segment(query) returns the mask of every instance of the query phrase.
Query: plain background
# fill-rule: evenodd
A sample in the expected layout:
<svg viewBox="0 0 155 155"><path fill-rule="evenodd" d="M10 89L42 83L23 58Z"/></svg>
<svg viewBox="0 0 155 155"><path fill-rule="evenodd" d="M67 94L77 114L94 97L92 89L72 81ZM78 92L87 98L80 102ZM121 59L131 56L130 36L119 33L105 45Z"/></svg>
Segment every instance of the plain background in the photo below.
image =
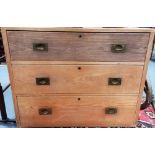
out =
<svg viewBox="0 0 155 155"><path fill-rule="evenodd" d="M154 0L87 0L39 0L0 0L0 27L155 27L155 4ZM0 155L9 155L13 154L20 155L71 155L107 155L112 154L116 155L133 154L149 155L154 154L154 147L155 129L134 129L94 128L71 128L69 129L65 128L57 129L0 129Z"/></svg>

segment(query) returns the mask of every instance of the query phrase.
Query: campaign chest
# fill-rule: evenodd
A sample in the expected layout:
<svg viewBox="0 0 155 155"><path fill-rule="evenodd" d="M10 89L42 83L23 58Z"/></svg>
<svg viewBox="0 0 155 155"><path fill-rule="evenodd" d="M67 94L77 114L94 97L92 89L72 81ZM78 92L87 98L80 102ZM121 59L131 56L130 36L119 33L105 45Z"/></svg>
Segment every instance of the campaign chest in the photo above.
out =
<svg viewBox="0 0 155 155"><path fill-rule="evenodd" d="M151 54L154 34L153 29L141 28L68 28L2 28L2 33L9 71L14 100L15 109L18 127L118 127L131 127L135 126L137 120L140 107L141 98L143 91L149 59Z"/></svg>

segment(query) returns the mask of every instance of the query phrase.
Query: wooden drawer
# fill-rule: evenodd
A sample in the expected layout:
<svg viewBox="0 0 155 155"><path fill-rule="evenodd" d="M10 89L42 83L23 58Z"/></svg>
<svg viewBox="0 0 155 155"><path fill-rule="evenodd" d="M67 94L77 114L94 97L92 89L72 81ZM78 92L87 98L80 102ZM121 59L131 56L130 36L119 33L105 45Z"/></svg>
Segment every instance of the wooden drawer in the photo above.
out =
<svg viewBox="0 0 155 155"><path fill-rule="evenodd" d="M100 62L105 61L144 61L148 44L149 38L149 33L101 33L67 32L46 32L24 31L7 31L9 45L11 57L12 60L41 60L64 61L84 61L88 62L92 61L96 61Z"/></svg>
<svg viewBox="0 0 155 155"><path fill-rule="evenodd" d="M76 126L82 127L86 127L109 126L134 126L137 120L137 96L45 96L43 97L18 97L18 106L20 117L21 126L24 127L78 127Z"/></svg>
<svg viewBox="0 0 155 155"><path fill-rule="evenodd" d="M63 93L87 93L91 94L95 93L104 94L134 94L134 93L138 94L142 76L143 66L123 65L13 65L13 74L15 90L15 94L40 94Z"/></svg>

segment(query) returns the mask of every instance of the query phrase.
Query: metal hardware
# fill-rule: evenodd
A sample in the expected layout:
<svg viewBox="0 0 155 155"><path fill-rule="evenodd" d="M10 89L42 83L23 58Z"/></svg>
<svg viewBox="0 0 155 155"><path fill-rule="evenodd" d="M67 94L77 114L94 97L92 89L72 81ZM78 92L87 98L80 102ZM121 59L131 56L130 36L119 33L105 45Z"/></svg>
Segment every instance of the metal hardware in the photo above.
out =
<svg viewBox="0 0 155 155"><path fill-rule="evenodd" d="M43 52L41 51L45 52L48 51L48 44L46 43L33 43L33 49L34 51L38 51Z"/></svg>
<svg viewBox="0 0 155 155"><path fill-rule="evenodd" d="M40 108L39 111L39 115L48 115L52 114L52 109L47 107L42 107L44 108Z"/></svg>
<svg viewBox="0 0 155 155"><path fill-rule="evenodd" d="M111 47L111 51L114 53L124 53L126 50L126 44L112 44Z"/></svg>
<svg viewBox="0 0 155 155"><path fill-rule="evenodd" d="M109 78L108 81L108 85L121 85L122 79L120 78Z"/></svg>
<svg viewBox="0 0 155 155"><path fill-rule="evenodd" d="M50 79L47 77L39 77L41 78L36 78L36 84L39 85L50 85Z"/></svg>
<svg viewBox="0 0 155 155"><path fill-rule="evenodd" d="M112 115L117 113L118 112L117 108L112 107L108 107L106 108L105 109L105 114L109 114Z"/></svg>

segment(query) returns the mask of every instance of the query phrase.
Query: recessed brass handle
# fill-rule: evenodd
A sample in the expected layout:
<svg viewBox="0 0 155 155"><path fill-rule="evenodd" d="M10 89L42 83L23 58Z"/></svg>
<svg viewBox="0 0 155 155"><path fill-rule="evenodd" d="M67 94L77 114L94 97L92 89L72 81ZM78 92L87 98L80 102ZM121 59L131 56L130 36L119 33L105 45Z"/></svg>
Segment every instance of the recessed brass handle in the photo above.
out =
<svg viewBox="0 0 155 155"><path fill-rule="evenodd" d="M114 53L124 53L126 50L126 44L112 44L111 47L111 51Z"/></svg>
<svg viewBox="0 0 155 155"><path fill-rule="evenodd" d="M42 109L41 107L38 111L40 116L41 115L51 115L52 113L52 108L44 107Z"/></svg>
<svg viewBox="0 0 155 155"><path fill-rule="evenodd" d="M109 78L108 81L108 85L121 85L122 79L120 78Z"/></svg>
<svg viewBox="0 0 155 155"><path fill-rule="evenodd" d="M50 85L50 79L47 77L40 77L38 78L37 76L36 80L36 84L39 85Z"/></svg>
<svg viewBox="0 0 155 155"><path fill-rule="evenodd" d="M118 112L117 108L113 107L109 107L105 108L105 114L113 115L117 113Z"/></svg>
<svg viewBox="0 0 155 155"><path fill-rule="evenodd" d="M33 43L33 51L37 51L44 52L48 51L48 44L46 43Z"/></svg>

